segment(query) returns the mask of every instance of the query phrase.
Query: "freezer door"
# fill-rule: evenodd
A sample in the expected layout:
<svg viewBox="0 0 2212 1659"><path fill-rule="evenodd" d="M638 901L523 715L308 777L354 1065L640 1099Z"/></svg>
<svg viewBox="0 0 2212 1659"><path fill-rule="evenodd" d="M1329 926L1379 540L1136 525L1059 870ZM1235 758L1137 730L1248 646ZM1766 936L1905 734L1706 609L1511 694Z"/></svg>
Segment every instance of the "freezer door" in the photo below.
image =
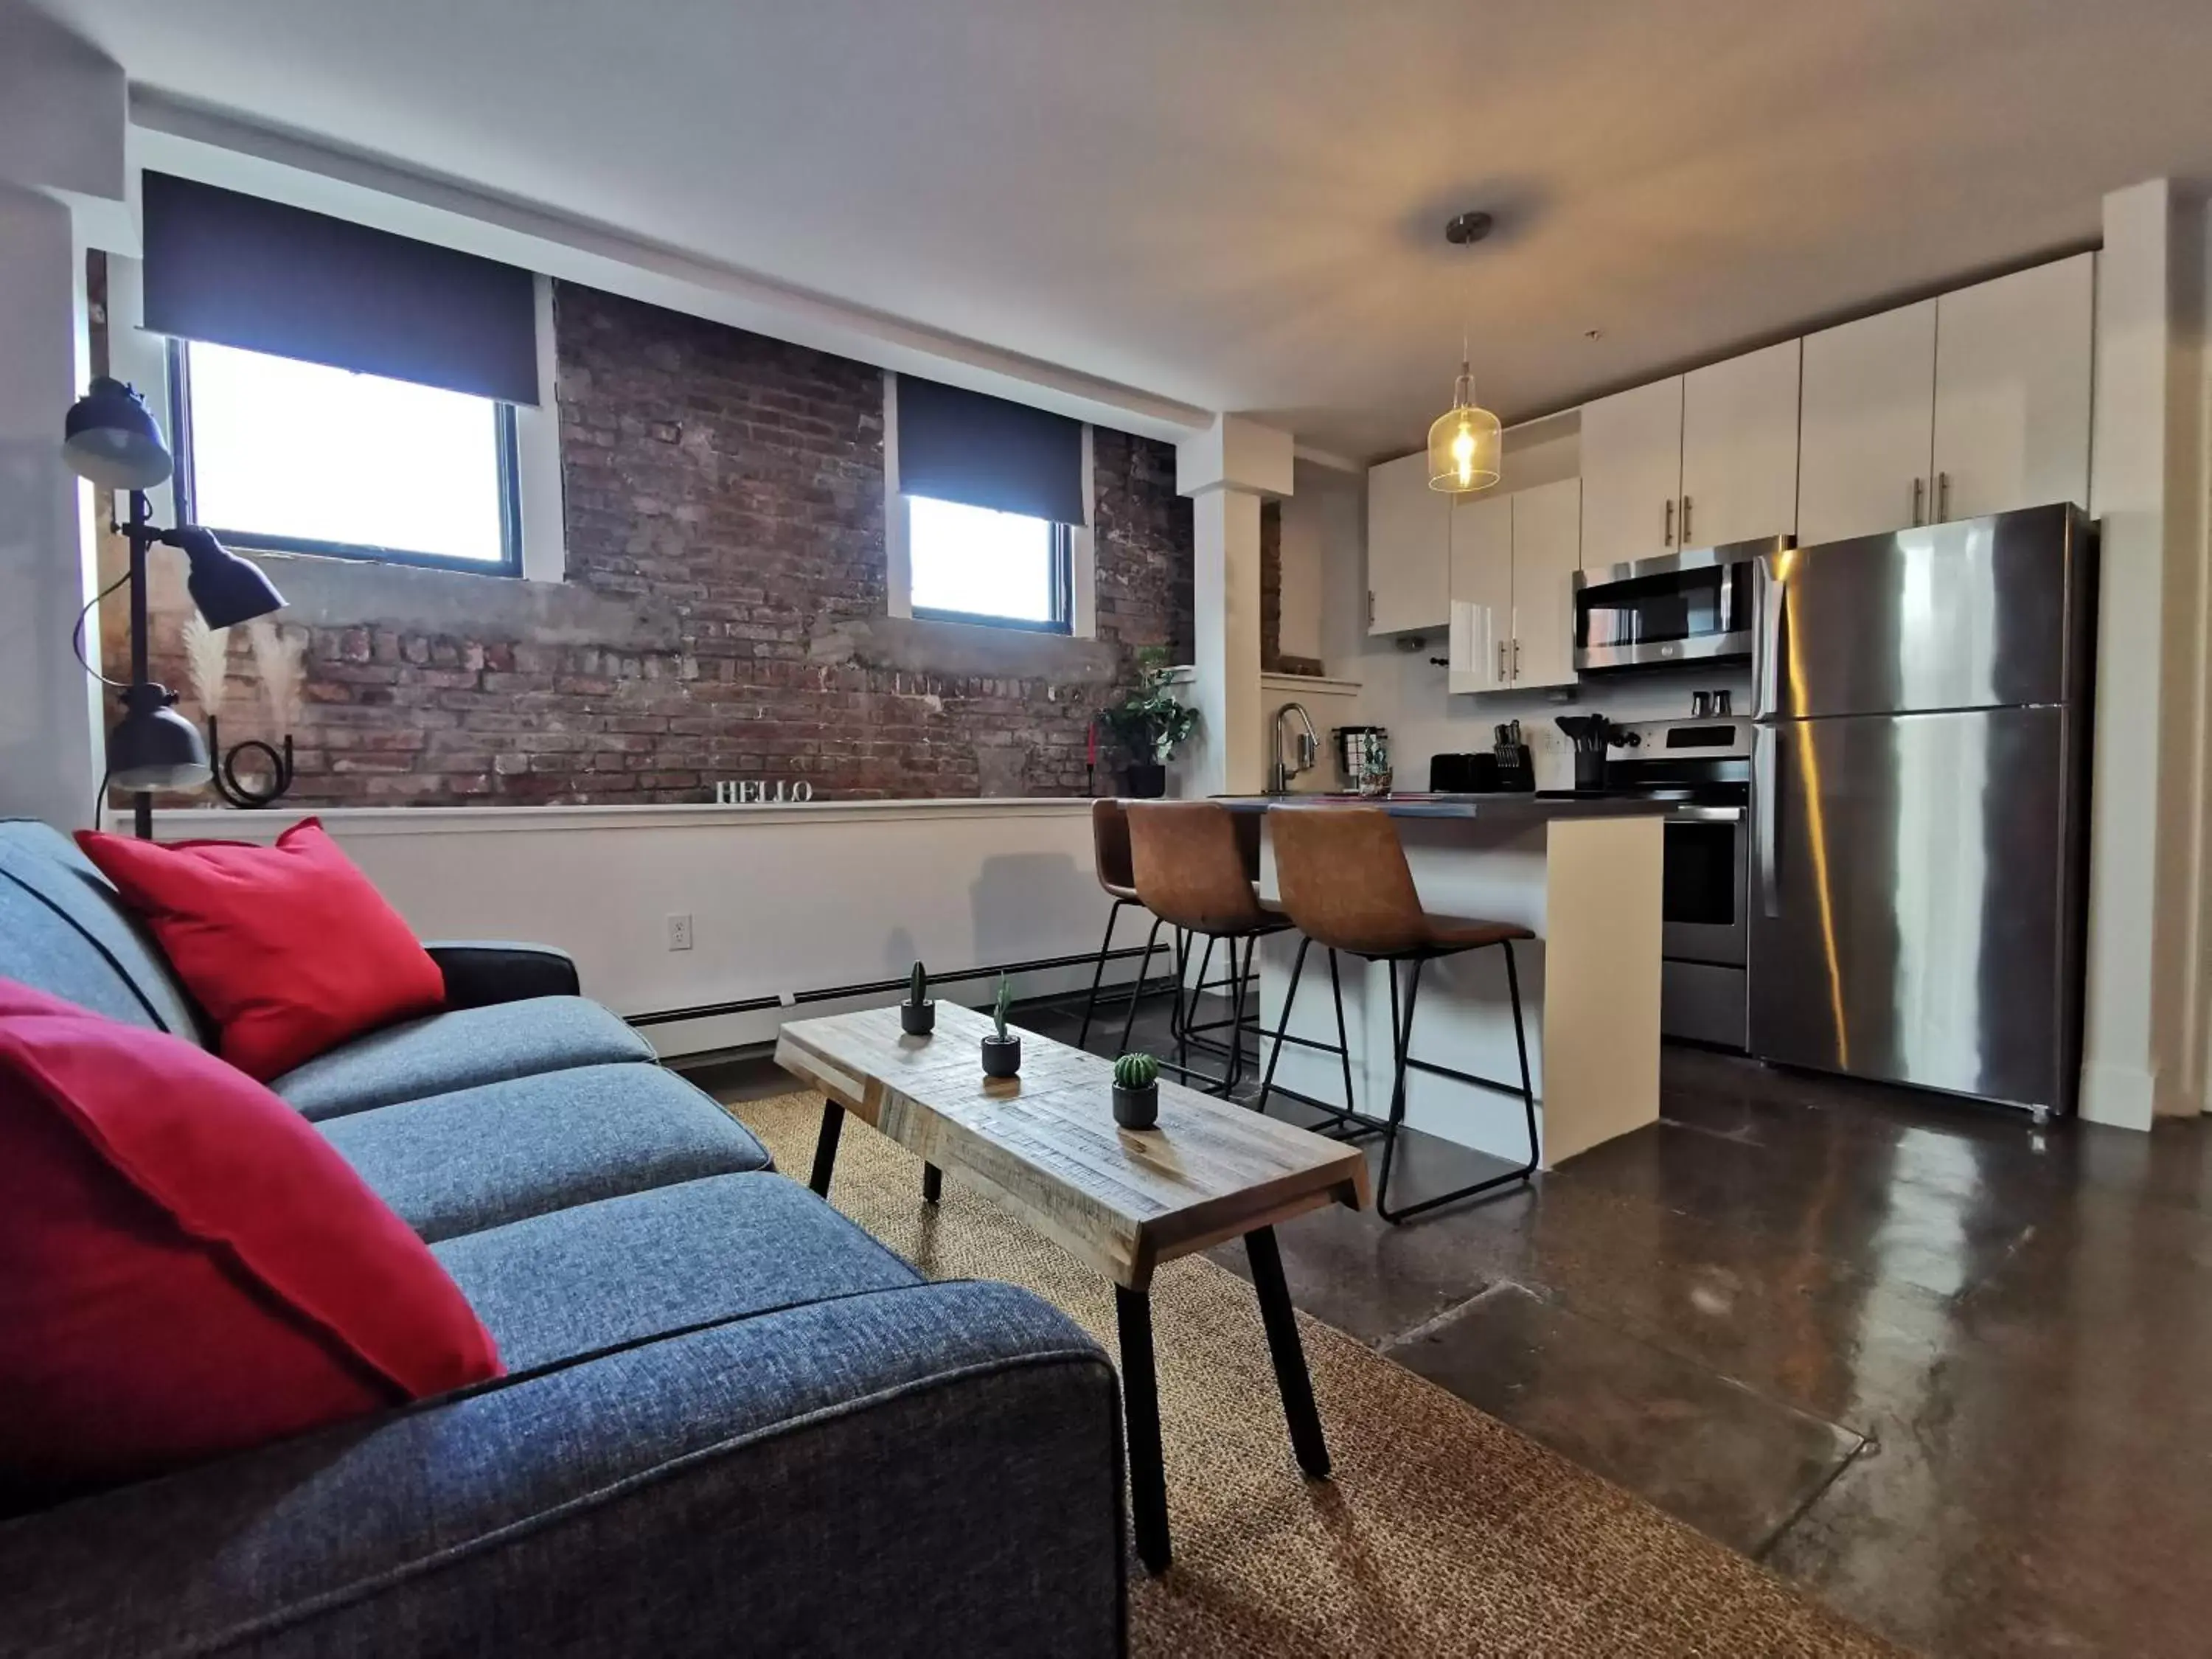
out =
<svg viewBox="0 0 2212 1659"><path fill-rule="evenodd" d="M2067 885L2063 711L2049 708L1814 720L1762 726L1756 733L1750 948L1750 1048L1759 1058L2059 1110L2071 1108L2064 1073L2075 1004L2065 993Z"/></svg>
<svg viewBox="0 0 2212 1659"><path fill-rule="evenodd" d="M1816 717L2057 702L2069 696L2069 650L2084 568L2083 526L2077 510L2063 504L1763 556L1756 584L1759 624L1755 657L1755 713L1764 718Z"/></svg>

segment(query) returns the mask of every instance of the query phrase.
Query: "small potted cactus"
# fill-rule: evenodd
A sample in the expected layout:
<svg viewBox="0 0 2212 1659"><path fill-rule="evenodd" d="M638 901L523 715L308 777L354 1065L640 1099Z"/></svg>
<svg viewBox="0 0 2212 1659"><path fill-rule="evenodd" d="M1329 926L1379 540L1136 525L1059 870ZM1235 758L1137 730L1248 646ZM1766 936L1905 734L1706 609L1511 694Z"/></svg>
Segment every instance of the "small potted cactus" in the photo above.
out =
<svg viewBox="0 0 2212 1659"><path fill-rule="evenodd" d="M994 1034L984 1036L981 1042L982 1071L987 1077L1010 1078L1018 1075L1021 1058L1020 1038L1009 1033L1006 1021L1012 999L1010 981L1005 974L1000 975L993 1012Z"/></svg>
<svg viewBox="0 0 2212 1659"><path fill-rule="evenodd" d="M925 1036L933 1033L934 1025L934 1001L928 997L928 981L924 964L917 959L911 968L908 999L899 1006L902 1032L908 1035Z"/></svg>
<svg viewBox="0 0 2212 1659"><path fill-rule="evenodd" d="M1150 1129L1157 1126L1158 1060L1148 1053L1136 1052L1123 1054L1114 1063L1112 1106L1115 1121L1122 1128L1134 1130Z"/></svg>

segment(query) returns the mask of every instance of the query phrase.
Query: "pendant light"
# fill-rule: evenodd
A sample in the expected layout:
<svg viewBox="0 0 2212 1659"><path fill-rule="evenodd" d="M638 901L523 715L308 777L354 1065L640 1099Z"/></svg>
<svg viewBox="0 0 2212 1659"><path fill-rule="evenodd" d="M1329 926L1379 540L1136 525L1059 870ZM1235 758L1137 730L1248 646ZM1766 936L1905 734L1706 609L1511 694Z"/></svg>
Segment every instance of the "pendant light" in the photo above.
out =
<svg viewBox="0 0 2212 1659"><path fill-rule="evenodd" d="M1454 386L1453 406L1431 426L1428 445L1430 488L1460 495L1495 486L1500 477L1501 427L1497 416L1474 402L1468 336L1463 324L1462 368ZM1493 222L1489 214L1475 210L1454 216L1444 228L1447 239L1454 246L1468 246L1487 236Z"/></svg>

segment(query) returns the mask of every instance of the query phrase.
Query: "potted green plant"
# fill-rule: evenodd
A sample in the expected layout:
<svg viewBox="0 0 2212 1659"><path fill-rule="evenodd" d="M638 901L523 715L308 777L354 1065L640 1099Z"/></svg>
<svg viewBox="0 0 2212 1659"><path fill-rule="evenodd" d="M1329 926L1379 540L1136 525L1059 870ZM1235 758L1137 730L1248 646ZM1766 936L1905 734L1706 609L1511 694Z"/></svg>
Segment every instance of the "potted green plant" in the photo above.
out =
<svg viewBox="0 0 2212 1659"><path fill-rule="evenodd" d="M1018 1074L1021 1058L1021 1038L1008 1032L1007 1018L1012 999L1010 980L1001 973L994 1006L994 1033L981 1039L982 1071L988 1078L1012 1078Z"/></svg>
<svg viewBox="0 0 2212 1659"><path fill-rule="evenodd" d="M1125 793L1131 798L1152 799L1165 793L1165 764L1197 727L1199 711L1176 699L1168 684L1171 671L1164 647L1142 647L1134 653L1138 683L1101 714L1104 722L1129 757L1124 775Z"/></svg>
<svg viewBox="0 0 2212 1659"><path fill-rule="evenodd" d="M924 1036L933 1033L934 1024L934 1002L927 996L928 982L924 964L917 959L911 968L908 999L899 1006L902 1030L908 1035Z"/></svg>
<svg viewBox="0 0 2212 1659"><path fill-rule="evenodd" d="M1113 1073L1112 1107L1115 1121L1122 1129L1148 1130L1157 1126L1158 1060L1148 1053L1134 1052L1121 1055L1115 1062Z"/></svg>

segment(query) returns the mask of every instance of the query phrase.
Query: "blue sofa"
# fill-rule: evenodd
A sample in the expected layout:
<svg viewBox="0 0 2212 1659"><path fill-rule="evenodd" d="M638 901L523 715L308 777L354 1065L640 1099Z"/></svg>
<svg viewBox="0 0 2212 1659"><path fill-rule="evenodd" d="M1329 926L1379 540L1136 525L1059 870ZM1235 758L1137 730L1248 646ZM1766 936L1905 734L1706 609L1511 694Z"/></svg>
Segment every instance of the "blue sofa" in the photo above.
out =
<svg viewBox="0 0 2212 1659"><path fill-rule="evenodd" d="M1115 1378L1097 1346L1047 1304L1006 1285L929 1282L799 1185L775 1173L762 1146L608 1011L580 997L567 957L526 946L431 946L448 977L449 1011L380 1031L311 1061L273 1085L432 1246L497 1339L510 1374L499 1382L0 1522L0 1656L346 1655L1115 1654L1125 1646L1119 1421ZM153 945L70 842L41 824L0 821L0 973L118 1018L206 1042L206 1025Z"/></svg>

